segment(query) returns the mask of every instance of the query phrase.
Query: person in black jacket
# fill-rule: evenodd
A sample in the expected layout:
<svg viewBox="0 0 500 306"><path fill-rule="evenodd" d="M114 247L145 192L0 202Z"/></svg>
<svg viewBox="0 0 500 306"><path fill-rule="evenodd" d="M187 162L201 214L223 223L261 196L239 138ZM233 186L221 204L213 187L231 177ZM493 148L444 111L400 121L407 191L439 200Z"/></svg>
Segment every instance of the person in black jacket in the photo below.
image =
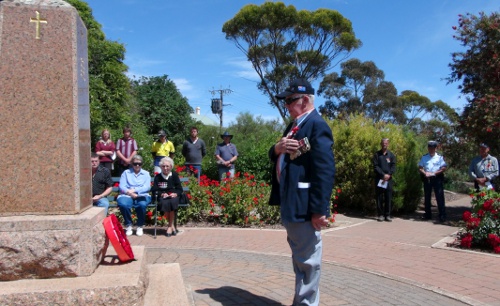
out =
<svg viewBox="0 0 500 306"><path fill-rule="evenodd" d="M175 212L178 208L179 202L179 198L183 192L183 188L178 175L173 169L174 163L170 157L165 157L159 161L159 165L162 172L155 176L152 189L153 195L158 196L158 210L164 212L168 219L168 227L166 232L166 236L169 237L176 234L174 227L173 229L175 214Z"/></svg>
<svg viewBox="0 0 500 306"><path fill-rule="evenodd" d="M378 217L378 222L386 221L391 222L392 199L392 195L394 182L392 178L394 173L396 170L396 158L394 154L388 150L389 144L389 139L385 138L381 140L381 149L374 154L373 161L375 174L376 198Z"/></svg>

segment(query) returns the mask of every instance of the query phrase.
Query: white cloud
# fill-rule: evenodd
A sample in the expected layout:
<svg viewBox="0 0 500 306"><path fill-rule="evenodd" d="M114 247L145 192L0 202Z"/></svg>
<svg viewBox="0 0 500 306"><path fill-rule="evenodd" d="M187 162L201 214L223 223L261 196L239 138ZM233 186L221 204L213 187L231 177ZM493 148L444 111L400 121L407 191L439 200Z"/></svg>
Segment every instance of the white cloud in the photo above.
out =
<svg viewBox="0 0 500 306"><path fill-rule="evenodd" d="M186 78L178 78L177 79L173 79L171 80L175 83L177 88L181 91L189 91L193 89L193 87Z"/></svg>
<svg viewBox="0 0 500 306"><path fill-rule="evenodd" d="M235 71L231 71L230 73L235 75L238 77L256 81L260 80L258 75L255 71L252 65L249 61L244 58L240 57L237 58L231 58L227 60L225 64L229 66L233 66L239 69Z"/></svg>

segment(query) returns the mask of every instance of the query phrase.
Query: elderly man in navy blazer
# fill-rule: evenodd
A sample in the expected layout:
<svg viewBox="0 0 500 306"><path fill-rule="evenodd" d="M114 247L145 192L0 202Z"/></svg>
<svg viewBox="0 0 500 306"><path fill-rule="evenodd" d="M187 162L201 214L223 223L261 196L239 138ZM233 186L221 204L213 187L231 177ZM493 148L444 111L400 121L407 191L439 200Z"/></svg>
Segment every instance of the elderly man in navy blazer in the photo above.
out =
<svg viewBox="0 0 500 306"><path fill-rule="evenodd" d="M288 125L281 139L269 150L269 156L274 164L272 182L272 190L269 203L273 205L280 205L281 216L282 222L287 232L287 239L291 249L293 266L296 277L295 292L293 305L319 305L319 286L322 250L321 228L327 225L330 214L330 200L334 183L335 168L332 131L314 107L314 89L306 79L295 79L285 91L277 95L277 99L284 100L285 105L294 121Z"/></svg>

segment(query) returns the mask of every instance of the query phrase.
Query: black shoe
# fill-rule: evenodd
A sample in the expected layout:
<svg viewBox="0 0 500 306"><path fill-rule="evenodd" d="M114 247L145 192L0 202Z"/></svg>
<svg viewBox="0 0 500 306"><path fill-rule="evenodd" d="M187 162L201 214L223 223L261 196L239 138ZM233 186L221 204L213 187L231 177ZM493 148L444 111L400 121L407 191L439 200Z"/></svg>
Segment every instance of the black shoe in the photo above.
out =
<svg viewBox="0 0 500 306"><path fill-rule="evenodd" d="M171 237L173 235L170 233L166 233L166 237Z"/></svg>
<svg viewBox="0 0 500 306"><path fill-rule="evenodd" d="M392 222L392 218L390 216L386 216L388 217L385 217L385 221L390 222Z"/></svg>
<svg viewBox="0 0 500 306"><path fill-rule="evenodd" d="M177 232L178 231L174 230L173 229L172 236L176 236Z"/></svg>
<svg viewBox="0 0 500 306"><path fill-rule="evenodd" d="M425 215L420 218L423 220L429 220L432 218L427 216L425 216Z"/></svg>

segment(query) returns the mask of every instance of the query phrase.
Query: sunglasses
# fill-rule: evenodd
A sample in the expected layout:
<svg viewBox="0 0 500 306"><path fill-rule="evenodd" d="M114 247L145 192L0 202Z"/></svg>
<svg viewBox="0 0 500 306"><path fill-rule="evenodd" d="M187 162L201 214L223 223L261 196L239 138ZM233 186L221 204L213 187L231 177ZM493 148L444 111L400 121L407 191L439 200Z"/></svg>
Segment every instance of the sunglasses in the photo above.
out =
<svg viewBox="0 0 500 306"><path fill-rule="evenodd" d="M140 166L143 164L141 163L134 163L131 165L136 166Z"/></svg>
<svg viewBox="0 0 500 306"><path fill-rule="evenodd" d="M296 101L303 98L305 96L301 96L297 97L289 98L284 99L286 105L290 105Z"/></svg>

